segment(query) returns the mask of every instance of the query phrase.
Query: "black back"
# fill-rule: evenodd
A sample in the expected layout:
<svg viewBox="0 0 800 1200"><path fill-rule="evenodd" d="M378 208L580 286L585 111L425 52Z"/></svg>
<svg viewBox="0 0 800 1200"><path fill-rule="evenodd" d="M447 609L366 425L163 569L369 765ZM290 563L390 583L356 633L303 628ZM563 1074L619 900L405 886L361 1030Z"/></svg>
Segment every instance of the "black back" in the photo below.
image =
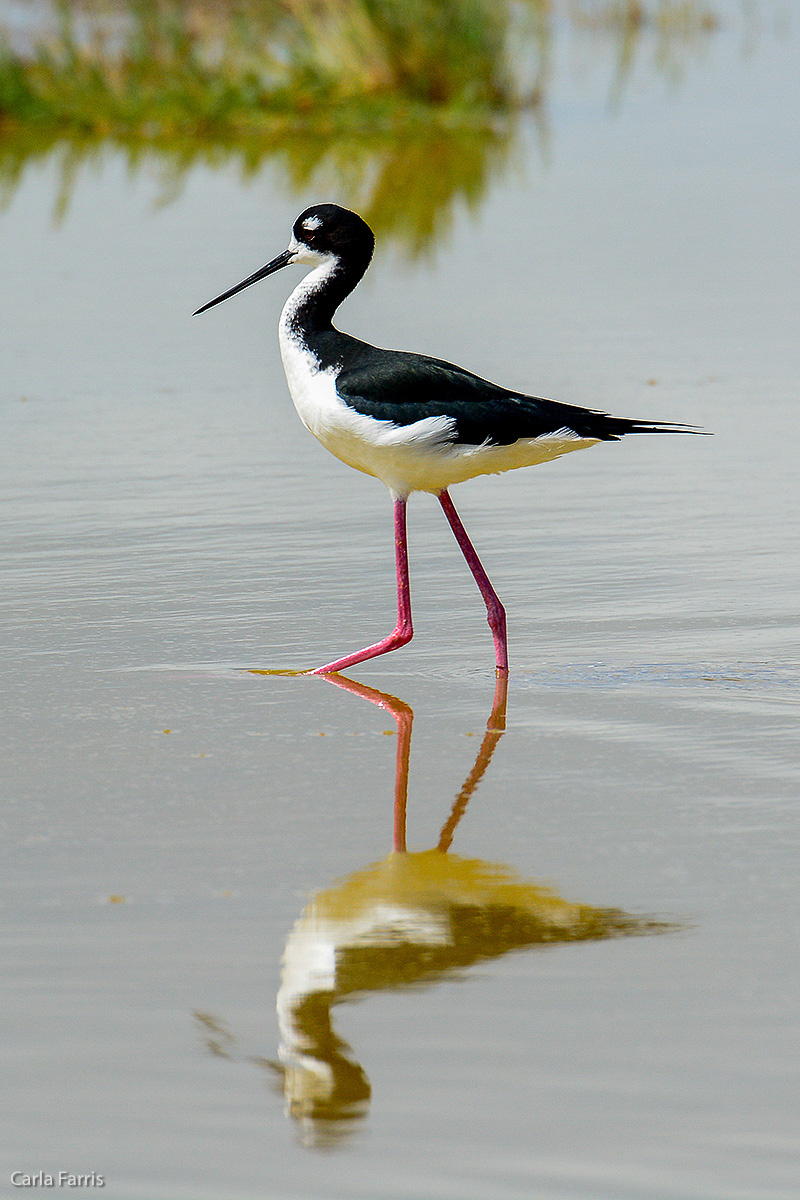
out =
<svg viewBox="0 0 800 1200"><path fill-rule="evenodd" d="M403 427L431 417L447 418L451 424L443 439L469 445L504 445L566 431L582 439L615 440L627 433L688 431L684 427L612 417L604 413L509 391L453 364L418 354L380 349L337 331L331 322L336 309L362 278L374 253L374 235L360 216L335 204L319 204L306 209L293 225L294 238L312 249L335 256L336 266L321 286L309 294L294 313L293 324L323 370L335 370L337 395L352 409L371 418Z"/></svg>

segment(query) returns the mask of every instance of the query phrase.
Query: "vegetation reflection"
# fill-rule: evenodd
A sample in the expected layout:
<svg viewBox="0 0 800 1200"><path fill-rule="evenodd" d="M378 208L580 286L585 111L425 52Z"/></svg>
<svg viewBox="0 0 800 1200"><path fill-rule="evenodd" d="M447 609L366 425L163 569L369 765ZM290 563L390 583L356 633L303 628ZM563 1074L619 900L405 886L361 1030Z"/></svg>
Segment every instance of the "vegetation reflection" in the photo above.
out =
<svg viewBox="0 0 800 1200"><path fill-rule="evenodd" d="M281 1039L280 1064L267 1064L281 1078L288 1114L300 1124L302 1139L310 1145L331 1143L345 1135L368 1110L371 1090L367 1074L332 1026L331 1010L335 1004L381 990L425 985L448 978L475 964L524 948L664 932L675 926L610 908L597 908L563 899L548 887L522 878L507 864L462 858L449 852L456 827L488 767L505 728L507 679L498 679L486 731L473 766L443 826L436 848L410 853L406 845L406 811L413 710L401 700L340 676L329 676L332 683L381 707L395 718L398 731L394 807L393 849L388 857L315 894L287 938L277 1008Z"/></svg>
<svg viewBox="0 0 800 1200"><path fill-rule="evenodd" d="M460 209L477 207L491 185L518 160L522 114L532 114L542 147L546 145L546 112L556 40L569 34L602 58L617 61L614 91L618 96L640 46L654 46L652 68L670 76L716 24L707 5L689 0L572 0L558 5L546 0L450 0L442 5L420 0L182 0L57 0L22 27L0 27L0 199L12 196L28 164L53 154L60 176L56 214L64 213L81 168L98 164L109 150L126 155L129 169L161 174L161 201L171 200L194 164L234 165L246 181L274 163L289 191L325 195L361 212L381 237L391 237L413 257L433 247Z"/></svg>

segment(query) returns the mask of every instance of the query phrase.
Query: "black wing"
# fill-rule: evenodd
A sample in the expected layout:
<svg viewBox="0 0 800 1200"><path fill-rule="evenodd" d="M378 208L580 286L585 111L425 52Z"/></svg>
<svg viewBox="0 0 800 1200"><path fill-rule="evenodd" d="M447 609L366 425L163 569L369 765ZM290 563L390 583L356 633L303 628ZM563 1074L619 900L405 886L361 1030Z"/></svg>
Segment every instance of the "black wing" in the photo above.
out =
<svg viewBox="0 0 800 1200"><path fill-rule="evenodd" d="M339 370L336 380L337 393L348 406L366 416L404 426L432 417L447 417L454 423L448 439L455 443L509 445L521 439L533 439L566 430L583 439L616 440L630 432L690 432L686 427L657 422L651 423L609 416L604 413L512 392L447 362L417 354L371 348L362 359L357 353Z"/></svg>

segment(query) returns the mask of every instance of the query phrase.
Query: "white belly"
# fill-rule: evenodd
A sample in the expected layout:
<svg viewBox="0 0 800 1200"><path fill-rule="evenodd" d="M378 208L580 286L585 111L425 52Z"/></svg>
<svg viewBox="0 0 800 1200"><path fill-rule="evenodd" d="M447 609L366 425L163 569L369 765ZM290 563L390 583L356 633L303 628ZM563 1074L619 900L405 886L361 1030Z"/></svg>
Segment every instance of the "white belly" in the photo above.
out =
<svg viewBox="0 0 800 1200"><path fill-rule="evenodd" d="M447 417L427 418L411 425L399 426L358 413L339 398L335 388L335 370L321 371L314 357L295 335L287 318L288 303L280 322L279 337L282 359L291 397L302 422L332 454L355 469L381 479L390 490L401 496L416 490L438 494L450 486L482 474L498 473L555 459L568 452L596 444L594 439L582 439L563 430L546 438L524 439L508 446L468 446L447 442L452 423Z"/></svg>

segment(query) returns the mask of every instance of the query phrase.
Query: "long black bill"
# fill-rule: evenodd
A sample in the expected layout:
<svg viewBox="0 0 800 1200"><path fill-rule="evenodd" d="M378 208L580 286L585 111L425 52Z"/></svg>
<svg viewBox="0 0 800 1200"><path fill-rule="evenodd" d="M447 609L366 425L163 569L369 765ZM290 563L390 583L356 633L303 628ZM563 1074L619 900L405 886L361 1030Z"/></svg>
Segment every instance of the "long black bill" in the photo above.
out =
<svg viewBox="0 0 800 1200"><path fill-rule="evenodd" d="M240 283L199 308L193 315L198 315L204 312L287 265L293 260L294 251L287 249L269 263Z"/></svg>

